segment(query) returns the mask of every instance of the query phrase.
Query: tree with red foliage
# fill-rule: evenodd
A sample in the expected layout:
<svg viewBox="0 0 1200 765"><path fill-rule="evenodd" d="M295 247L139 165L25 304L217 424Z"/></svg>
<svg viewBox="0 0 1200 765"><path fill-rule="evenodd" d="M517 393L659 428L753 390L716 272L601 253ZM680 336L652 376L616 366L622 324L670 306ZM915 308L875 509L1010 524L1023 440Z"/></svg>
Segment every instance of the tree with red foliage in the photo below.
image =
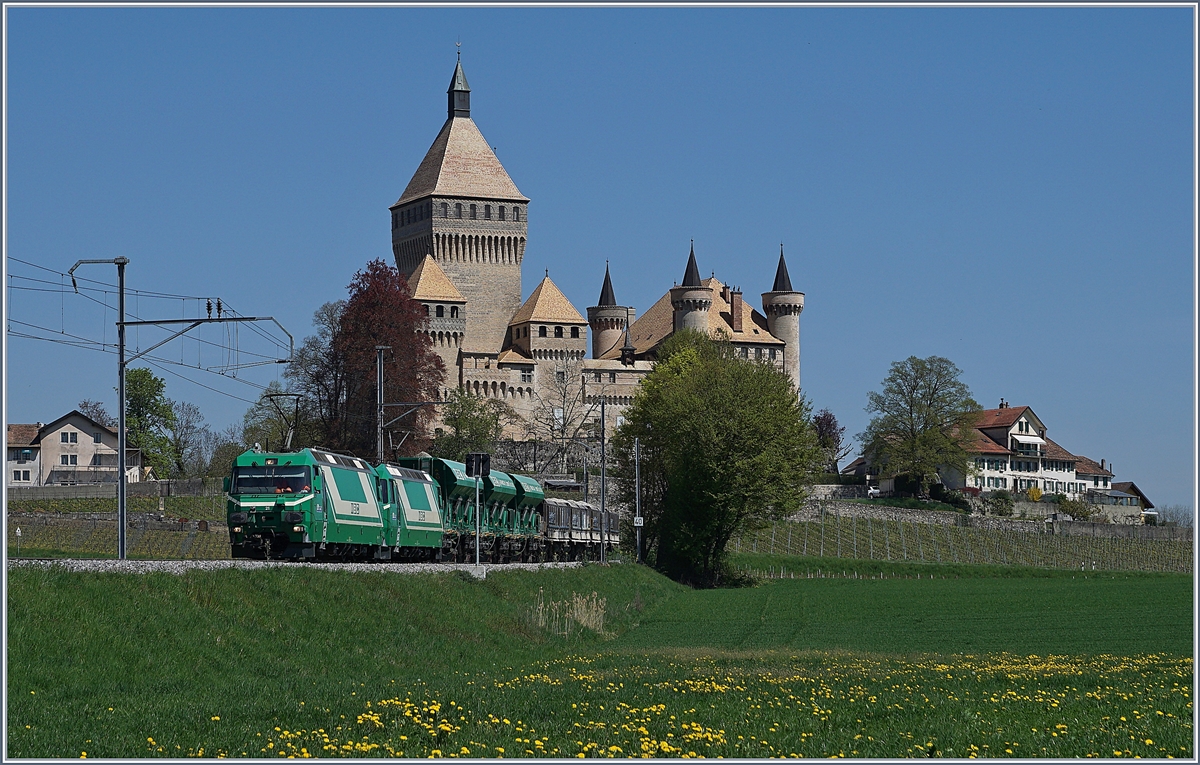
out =
<svg viewBox="0 0 1200 765"><path fill-rule="evenodd" d="M427 319L422 305L411 298L407 282L397 269L376 258L353 276L346 302L329 311L330 326L324 337L307 339L298 356L299 366L288 375L302 395L312 390L315 394L305 404L321 423L315 438L323 445L373 459L376 453L376 346L391 346L384 354L384 402L412 402L436 400L445 372L443 361L432 349L430 337L420 331ZM399 449L391 450L385 434L385 455L414 453L428 442L426 430L432 411L424 406L401 419L389 429L407 432ZM403 411L390 407L385 414L387 420L402 415ZM330 388L327 384L332 376L338 378L339 384Z"/></svg>
<svg viewBox="0 0 1200 765"><path fill-rule="evenodd" d="M398 270L377 258L354 275L333 345L334 353L343 360L346 383L346 409L342 447L362 456L374 455L376 438L376 345L391 346L384 354L384 402L436 401L445 373L444 363L433 350L429 336L419 331L427 320L423 306L411 298L407 282ZM404 452L415 453L427 438L425 429L432 413L429 407L421 407L396 424L412 434L403 441ZM403 413L392 408L385 416L389 420Z"/></svg>

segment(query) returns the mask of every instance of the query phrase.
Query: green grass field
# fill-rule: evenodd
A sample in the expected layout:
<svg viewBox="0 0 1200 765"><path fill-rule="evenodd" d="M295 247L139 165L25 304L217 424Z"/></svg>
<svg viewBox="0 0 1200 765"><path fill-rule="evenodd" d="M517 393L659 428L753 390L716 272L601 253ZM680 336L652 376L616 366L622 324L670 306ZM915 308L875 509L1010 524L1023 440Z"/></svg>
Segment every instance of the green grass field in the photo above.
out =
<svg viewBox="0 0 1200 765"><path fill-rule="evenodd" d="M484 582L448 574L410 576L294 569L194 572L183 576L91 574L25 568L9 570L8 757L56 757L353 755L358 756L774 756L1192 756L1192 579L1185 575L1047 572L1004 578L988 567L892 563L892 571L849 570L837 578L781 578L740 590L690 591L634 565L491 574ZM793 558L742 557L738 564L761 570L817 568L828 562Z"/></svg>

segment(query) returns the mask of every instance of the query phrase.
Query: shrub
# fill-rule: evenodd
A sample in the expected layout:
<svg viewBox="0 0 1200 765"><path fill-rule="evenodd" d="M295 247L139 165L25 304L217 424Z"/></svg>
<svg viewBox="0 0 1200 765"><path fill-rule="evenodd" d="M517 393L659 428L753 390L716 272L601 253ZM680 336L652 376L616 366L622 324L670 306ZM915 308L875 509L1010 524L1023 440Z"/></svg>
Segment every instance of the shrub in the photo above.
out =
<svg viewBox="0 0 1200 765"><path fill-rule="evenodd" d="M931 488L931 498L936 501L947 504L961 511L969 512L970 508L970 504L966 496L963 492L956 490L948 489L942 484L934 484Z"/></svg>
<svg viewBox="0 0 1200 765"><path fill-rule="evenodd" d="M983 499L984 508L986 513L1001 516L1011 516L1014 508L1014 502L1011 494L1006 490L1001 489L993 492Z"/></svg>

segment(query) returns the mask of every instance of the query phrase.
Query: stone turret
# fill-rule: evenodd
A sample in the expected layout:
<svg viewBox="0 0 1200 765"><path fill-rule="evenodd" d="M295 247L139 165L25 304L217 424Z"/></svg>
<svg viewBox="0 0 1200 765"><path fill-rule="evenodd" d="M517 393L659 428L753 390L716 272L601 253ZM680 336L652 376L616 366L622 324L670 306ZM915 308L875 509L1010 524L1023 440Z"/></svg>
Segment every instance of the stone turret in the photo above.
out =
<svg viewBox="0 0 1200 765"><path fill-rule="evenodd" d="M708 312L713 302L713 289L702 284L694 253L694 243L692 244L682 285L671 288L670 296L673 313L673 332L689 329L708 334L709 328Z"/></svg>
<svg viewBox="0 0 1200 765"><path fill-rule="evenodd" d="M588 322L592 332L592 357L598 359L618 348L624 341L624 332L628 318L628 307L617 305L607 264L598 304L587 309Z"/></svg>
<svg viewBox="0 0 1200 765"><path fill-rule="evenodd" d="M792 380L798 391L800 387L800 315L804 307L804 293L793 290L783 253L783 244L772 290L762 294L762 302L770 333L785 342L784 355L784 370Z"/></svg>

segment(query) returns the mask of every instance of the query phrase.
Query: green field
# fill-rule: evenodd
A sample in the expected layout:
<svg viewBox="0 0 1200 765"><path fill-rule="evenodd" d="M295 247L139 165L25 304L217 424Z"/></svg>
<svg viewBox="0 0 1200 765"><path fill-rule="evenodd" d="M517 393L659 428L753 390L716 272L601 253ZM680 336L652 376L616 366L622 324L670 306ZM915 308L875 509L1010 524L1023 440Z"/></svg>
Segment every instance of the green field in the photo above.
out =
<svg viewBox="0 0 1200 765"><path fill-rule="evenodd" d="M837 577L774 579L740 590L690 591L634 565L491 574L482 582L453 574L401 575L292 569L192 572L184 576L91 574L24 568L9 570L8 757L250 756L304 755L411 756L773 756L1192 756L1192 579L1170 574L1037 572L1038 576L998 576L991 568L880 563L838 561ZM738 565L770 571L825 567L828 561L743 556Z"/></svg>

